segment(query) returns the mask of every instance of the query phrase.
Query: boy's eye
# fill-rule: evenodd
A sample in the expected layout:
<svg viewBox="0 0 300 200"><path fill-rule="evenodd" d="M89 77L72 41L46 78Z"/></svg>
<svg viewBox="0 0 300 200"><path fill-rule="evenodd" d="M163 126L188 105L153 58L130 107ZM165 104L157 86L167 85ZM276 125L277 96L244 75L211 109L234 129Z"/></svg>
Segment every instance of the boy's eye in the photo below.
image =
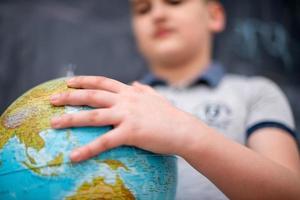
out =
<svg viewBox="0 0 300 200"><path fill-rule="evenodd" d="M178 5L182 3L184 1L182 0L165 0L166 2L167 3L171 5Z"/></svg>
<svg viewBox="0 0 300 200"><path fill-rule="evenodd" d="M133 5L133 10L135 14L140 14L140 15L148 13L151 9L151 5L150 3L145 1L146 2L140 2Z"/></svg>
<svg viewBox="0 0 300 200"><path fill-rule="evenodd" d="M138 0L134 1L135 0L131 1L133 2L132 5L133 13L137 15L142 15L146 14L150 12L153 6L153 2L152 2L148 0ZM182 4L185 0L163 0L162 2L167 5L174 6Z"/></svg>

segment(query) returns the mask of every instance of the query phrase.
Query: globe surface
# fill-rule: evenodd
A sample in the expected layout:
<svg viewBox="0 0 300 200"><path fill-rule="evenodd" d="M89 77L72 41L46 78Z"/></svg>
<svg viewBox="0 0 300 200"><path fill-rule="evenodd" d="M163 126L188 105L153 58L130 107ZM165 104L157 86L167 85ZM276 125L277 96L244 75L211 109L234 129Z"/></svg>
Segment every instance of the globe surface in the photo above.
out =
<svg viewBox="0 0 300 200"><path fill-rule="evenodd" d="M55 116L92 108L84 107L54 107L50 105L49 99L52 94L63 92L68 90L64 79L57 79L42 84L28 91L14 102L3 114L0 118L0 199L6 200L15 199L29 200L66 199L116 199L120 200L135 199L157 199L166 200L175 198L177 178L176 158L172 156L162 156L132 147L124 146L107 151L87 161L77 164L72 164L69 159L70 152L75 148L86 144L110 130L112 127L87 127L58 130L50 129L50 119Z"/></svg>

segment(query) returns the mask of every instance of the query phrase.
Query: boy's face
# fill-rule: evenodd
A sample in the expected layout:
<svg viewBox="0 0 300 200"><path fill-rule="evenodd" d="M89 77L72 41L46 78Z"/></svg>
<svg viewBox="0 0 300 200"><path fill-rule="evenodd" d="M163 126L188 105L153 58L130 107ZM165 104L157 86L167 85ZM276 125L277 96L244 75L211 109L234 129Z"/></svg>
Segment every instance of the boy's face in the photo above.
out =
<svg viewBox="0 0 300 200"><path fill-rule="evenodd" d="M224 14L220 4L212 1L208 2L204 0L131 0L133 29L141 52L151 63L168 61L179 59L191 53L201 51L205 46L206 42L211 40L212 33L222 31L224 24ZM223 16L222 21L220 21L220 16ZM219 21L216 23L215 17ZM217 17L214 16L218 13Z"/></svg>

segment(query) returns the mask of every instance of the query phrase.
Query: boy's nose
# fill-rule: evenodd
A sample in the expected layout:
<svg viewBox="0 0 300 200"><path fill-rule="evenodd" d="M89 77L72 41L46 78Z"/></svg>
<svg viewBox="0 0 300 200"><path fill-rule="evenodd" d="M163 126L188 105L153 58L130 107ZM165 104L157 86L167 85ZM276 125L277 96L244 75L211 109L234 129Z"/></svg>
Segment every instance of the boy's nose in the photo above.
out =
<svg viewBox="0 0 300 200"><path fill-rule="evenodd" d="M167 9L165 5L160 1L156 1L156 2L153 6L151 14L154 21L154 22L158 23L156 22L164 21L166 19L167 15Z"/></svg>

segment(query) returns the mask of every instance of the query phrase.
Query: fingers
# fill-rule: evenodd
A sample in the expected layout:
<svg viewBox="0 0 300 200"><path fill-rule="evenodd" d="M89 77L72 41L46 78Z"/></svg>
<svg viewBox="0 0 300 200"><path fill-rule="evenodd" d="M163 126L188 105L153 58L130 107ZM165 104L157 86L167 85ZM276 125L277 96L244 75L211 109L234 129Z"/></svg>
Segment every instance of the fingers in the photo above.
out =
<svg viewBox="0 0 300 200"><path fill-rule="evenodd" d="M85 146L79 148L74 150L71 154L70 157L72 162L79 162L85 160L86 160L99 154L110 149L120 146L126 143L125 137L122 133L122 132L121 128L116 128L98 138Z"/></svg>
<svg viewBox="0 0 300 200"><path fill-rule="evenodd" d="M98 76L80 76L69 79L67 82L68 86L74 88L93 89L97 89L118 93L123 90L129 87L129 86L125 84L115 80L104 77Z"/></svg>
<svg viewBox="0 0 300 200"><path fill-rule="evenodd" d="M120 122L120 117L115 114L116 113L111 110L113 109L96 109L98 110L85 111L81 111L77 113L71 114L66 114L59 117L56 117L51 120L51 127L57 129L72 127L97 126L116 125Z"/></svg>
<svg viewBox="0 0 300 200"><path fill-rule="evenodd" d="M74 105L72 106L86 105L92 107L108 107L112 106L115 102L116 97L114 93L109 92L101 90L74 90L72 91L59 94L53 95L50 100L52 104L57 106L66 105Z"/></svg>

